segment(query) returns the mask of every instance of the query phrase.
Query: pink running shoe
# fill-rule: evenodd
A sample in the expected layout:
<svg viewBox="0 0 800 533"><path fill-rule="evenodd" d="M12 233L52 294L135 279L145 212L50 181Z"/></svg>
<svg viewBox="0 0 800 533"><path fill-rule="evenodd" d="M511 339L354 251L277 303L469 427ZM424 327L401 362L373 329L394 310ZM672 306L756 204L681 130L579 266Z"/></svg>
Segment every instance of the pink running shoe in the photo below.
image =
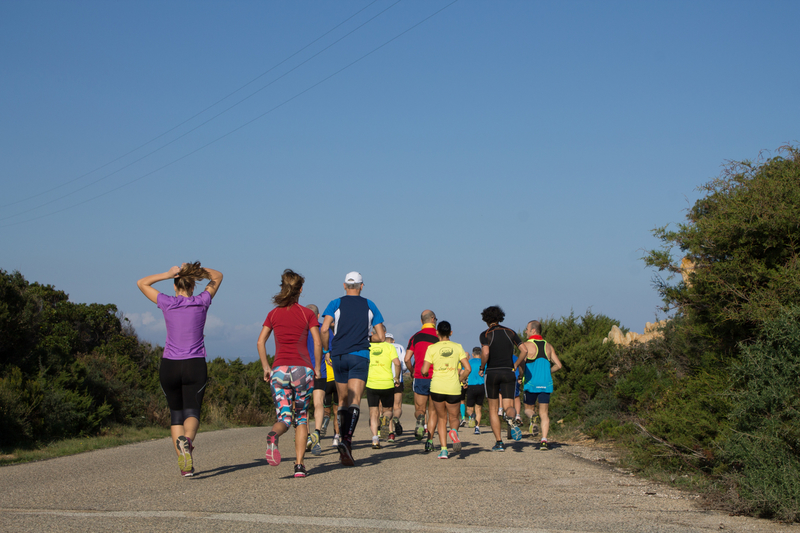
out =
<svg viewBox="0 0 800 533"><path fill-rule="evenodd" d="M453 443L453 449L454 453L460 453L462 446L460 439L459 439L457 430L451 429L448 433L449 437Z"/></svg>
<svg viewBox="0 0 800 533"><path fill-rule="evenodd" d="M280 453L278 449L278 437L274 431L271 431L267 437L267 442L266 459L269 465L274 466L279 465L281 461L281 457Z"/></svg>

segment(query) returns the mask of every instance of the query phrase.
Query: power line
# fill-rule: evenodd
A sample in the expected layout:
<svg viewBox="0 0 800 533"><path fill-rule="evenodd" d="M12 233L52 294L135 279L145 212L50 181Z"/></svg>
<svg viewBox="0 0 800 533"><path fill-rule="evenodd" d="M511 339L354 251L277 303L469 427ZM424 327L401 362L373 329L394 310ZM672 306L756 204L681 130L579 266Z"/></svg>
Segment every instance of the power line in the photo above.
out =
<svg viewBox="0 0 800 533"><path fill-rule="evenodd" d="M0 206L0 208L6 208L38 197L56 190L73 183L106 167L120 160L152 143L187 123L224 101L245 88L302 52L361 13L380 0L373 1L309 43L270 68L230 93L191 116L173 127L135 148L104 164L71 180L31 196ZM11 218L30 211L26 211L7 218ZM42 204L34 209L48 204Z"/></svg>
<svg viewBox="0 0 800 533"><path fill-rule="evenodd" d="M275 79L220 112L161 146L149 152L137 159L73 191L23 211L4 217L0 218L0 222L21 216L66 198L90 187L126 169L147 158L202 127L277 82L351 35L402 1L397 0L388 7L316 53Z"/></svg>
<svg viewBox="0 0 800 533"><path fill-rule="evenodd" d="M289 103L331 79L381 49L455 4L460 0L455 0L436 11L357 59L277 105L196 149L191 151L176 159L123 184L115 188L85 200L59 210L22 221L0 226L0 228L10 227L45 218L74 208L117 191L166 168L198 152L240 130L258 120Z"/></svg>

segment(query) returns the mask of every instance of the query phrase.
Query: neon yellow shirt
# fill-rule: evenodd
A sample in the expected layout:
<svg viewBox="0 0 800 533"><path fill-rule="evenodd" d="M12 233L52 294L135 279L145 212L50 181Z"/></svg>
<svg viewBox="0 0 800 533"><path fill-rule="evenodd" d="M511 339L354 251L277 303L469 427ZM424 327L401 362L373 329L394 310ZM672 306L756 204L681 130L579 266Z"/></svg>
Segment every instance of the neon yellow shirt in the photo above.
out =
<svg viewBox="0 0 800 533"><path fill-rule="evenodd" d="M430 391L438 394L453 395L461 395L461 387L458 374L462 359L466 359L467 355L460 344L450 341L440 341L429 346L425 355L425 361L430 362L433 369L433 375L430 385Z"/></svg>
<svg viewBox="0 0 800 533"><path fill-rule="evenodd" d="M397 352L394 346L390 343L370 343L370 361L368 377L366 387L374 389L382 390L394 388L394 373L392 360L399 358Z"/></svg>

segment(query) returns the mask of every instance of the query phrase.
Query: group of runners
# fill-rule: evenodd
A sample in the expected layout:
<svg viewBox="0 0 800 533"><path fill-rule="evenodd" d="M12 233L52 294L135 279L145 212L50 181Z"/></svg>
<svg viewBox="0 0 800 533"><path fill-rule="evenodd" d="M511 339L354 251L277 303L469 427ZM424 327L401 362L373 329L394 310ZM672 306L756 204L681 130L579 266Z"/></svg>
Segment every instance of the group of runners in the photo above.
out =
<svg viewBox="0 0 800 533"><path fill-rule="evenodd" d="M531 419L531 434L536 430L535 404L539 403L542 437L539 449L548 450L548 406L553 384L551 374L562 367L554 349L541 336L541 325L537 320L527 323L524 342L513 330L501 325L505 315L499 306L484 308L482 318L489 328L480 335L480 348L474 348L470 357L459 343L451 342L452 326L427 309L421 315L422 327L403 348L385 329L383 316L373 302L361 296L364 285L360 272L347 273L343 286L346 295L331 301L321 313L315 305L303 306L299 304L305 278L289 269L282 273L280 292L273 297L274 308L268 313L256 344L266 380L271 386L278 418L267 435L266 460L272 466L280 464L279 438L295 425L295 477L306 477L304 453L321 454L320 442L333 422L334 442L344 466L353 466L352 439L360 417L360 400L366 391L373 448L381 449L381 435L391 442L404 432L401 423L404 370L408 369L414 377L415 438L424 442L424 452L434 451L434 434L438 433L441 459L449 458L448 438L456 454L462 449L457 429L467 424L480 434L481 404L488 398L490 423L496 442L491 451L504 451L500 416L508 424L508 438L517 441L522 437L518 398L522 392L526 413ZM143 278L137 284L142 292L163 311L168 332L159 376L171 413L171 432L182 476L194 475L192 455L206 381L205 351L203 333L207 310L221 283L223 275L196 262ZM174 279L175 297L163 294L152 287L155 282ZM267 357L266 342L274 333L275 353L271 363ZM202 294L193 295L195 283L202 278L210 280ZM308 410L313 403L315 429L308 431Z"/></svg>

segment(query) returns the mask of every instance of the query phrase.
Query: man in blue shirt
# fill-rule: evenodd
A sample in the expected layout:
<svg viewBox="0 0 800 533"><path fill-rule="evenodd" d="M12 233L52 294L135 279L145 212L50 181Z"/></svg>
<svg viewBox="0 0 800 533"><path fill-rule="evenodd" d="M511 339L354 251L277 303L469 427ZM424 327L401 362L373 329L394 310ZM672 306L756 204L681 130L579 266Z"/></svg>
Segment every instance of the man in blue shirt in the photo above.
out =
<svg viewBox="0 0 800 533"><path fill-rule="evenodd" d="M331 324L334 324L333 338L328 356L333 368L339 399L338 419L342 438L338 446L341 463L347 466L355 466L352 454L352 438L360 413L360 400L364 391L367 379L370 359L370 340L373 326L375 330L374 342L385 342L385 333L384 320L380 312L373 302L360 296L364 286L361 274L357 272L349 272L345 278L344 287L346 295L330 302L322 314L324 318L321 329L323 346L328 346Z"/></svg>

